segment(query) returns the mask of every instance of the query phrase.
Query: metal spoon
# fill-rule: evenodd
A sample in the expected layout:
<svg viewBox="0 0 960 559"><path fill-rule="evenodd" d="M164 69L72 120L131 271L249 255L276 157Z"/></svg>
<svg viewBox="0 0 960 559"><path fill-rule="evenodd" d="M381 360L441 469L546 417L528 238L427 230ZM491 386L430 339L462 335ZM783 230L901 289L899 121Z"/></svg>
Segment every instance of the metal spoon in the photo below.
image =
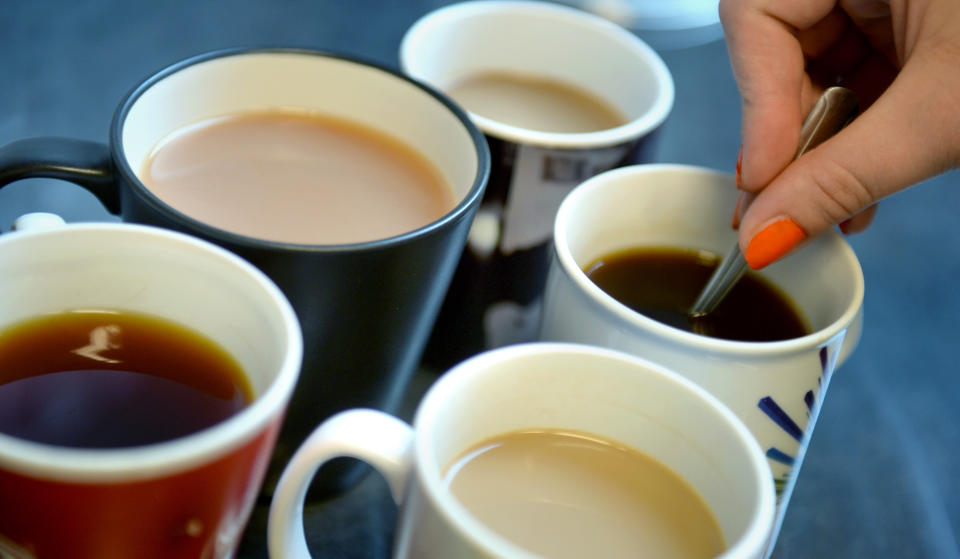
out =
<svg viewBox="0 0 960 559"><path fill-rule="evenodd" d="M802 125L799 144L794 159L815 147L839 131L855 118L858 111L858 101L851 90L841 87L831 87L825 91L817 101ZM708 281L691 308L688 314L693 319L699 318L713 311L747 270L747 264L736 242L733 247L721 262Z"/></svg>

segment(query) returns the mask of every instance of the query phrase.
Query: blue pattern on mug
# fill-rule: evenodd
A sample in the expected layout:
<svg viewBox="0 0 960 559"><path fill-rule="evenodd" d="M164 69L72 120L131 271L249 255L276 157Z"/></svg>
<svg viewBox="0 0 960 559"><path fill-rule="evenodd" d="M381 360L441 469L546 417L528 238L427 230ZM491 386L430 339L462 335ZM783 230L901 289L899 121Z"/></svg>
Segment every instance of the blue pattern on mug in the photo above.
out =
<svg viewBox="0 0 960 559"><path fill-rule="evenodd" d="M758 406L769 418L798 442L802 445L803 431L798 425L770 395L759 399ZM769 447L766 452L767 459L792 467L797 458L775 447ZM822 387L822 379L828 375L827 366L829 362L828 347L822 347L819 353L822 374L817 378L818 390ZM813 390L809 390L803 395L803 400L807 408L807 414L808 420L816 402L816 396ZM792 470L774 480L778 498L780 497L792 472Z"/></svg>

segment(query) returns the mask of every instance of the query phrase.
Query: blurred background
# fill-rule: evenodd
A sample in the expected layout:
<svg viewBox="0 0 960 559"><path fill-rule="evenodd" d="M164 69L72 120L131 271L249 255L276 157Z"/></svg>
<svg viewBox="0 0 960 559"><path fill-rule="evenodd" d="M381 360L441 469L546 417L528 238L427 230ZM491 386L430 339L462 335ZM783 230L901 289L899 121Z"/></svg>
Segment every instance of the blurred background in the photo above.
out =
<svg viewBox="0 0 960 559"><path fill-rule="evenodd" d="M872 228L849 239L862 263L866 280L865 321L860 347L832 379L774 554L777 559L834 557L959 558L957 534L960 523L960 368L957 355L960 263L960 231L955 226L960 208L958 173L949 173L884 201ZM30 136L66 136L106 142L114 110L125 94L142 79L172 62L206 51L235 46L297 46L342 52L397 68L397 50L403 33L418 17L448 2L437 0L322 0L133 2L126 0L0 2L0 144ZM687 38L646 32L670 68L676 84L676 102L661 135L658 161L700 165L732 173L739 144L740 102L718 26L707 24ZM307 510L306 522L315 556L338 558L389 557L395 512L384 482L373 474L347 494ZM16 217L30 211L53 211L69 221L114 220L86 190L63 182L30 178L0 189L0 228L6 230ZM239 557L265 557L265 506L258 506ZM588 5L644 32L618 2L594 2ZM409 390L407 417L434 376L421 373Z"/></svg>

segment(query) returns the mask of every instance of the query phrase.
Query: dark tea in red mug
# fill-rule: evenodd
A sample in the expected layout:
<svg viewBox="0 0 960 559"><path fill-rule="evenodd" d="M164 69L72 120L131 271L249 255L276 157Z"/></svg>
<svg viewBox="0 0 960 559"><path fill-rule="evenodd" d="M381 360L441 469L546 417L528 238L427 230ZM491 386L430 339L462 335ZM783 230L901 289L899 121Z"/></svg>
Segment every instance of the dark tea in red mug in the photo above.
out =
<svg viewBox="0 0 960 559"><path fill-rule="evenodd" d="M0 236L0 296L5 302L0 311L0 420L0 556L33 559L173 558L230 557L235 551L260 488L301 364L302 338L293 309L278 288L264 274L239 257L199 239L149 226L118 224L87 224L32 231L18 231Z"/></svg>

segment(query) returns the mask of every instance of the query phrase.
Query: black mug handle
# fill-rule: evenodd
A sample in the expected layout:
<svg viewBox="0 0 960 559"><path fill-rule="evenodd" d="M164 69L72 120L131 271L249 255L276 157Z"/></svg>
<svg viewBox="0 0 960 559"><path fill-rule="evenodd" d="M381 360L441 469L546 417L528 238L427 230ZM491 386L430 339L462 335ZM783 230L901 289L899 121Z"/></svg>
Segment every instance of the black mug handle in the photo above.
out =
<svg viewBox="0 0 960 559"><path fill-rule="evenodd" d="M117 215L120 210L119 187L115 179L115 168L109 147L101 143L78 139L55 137L36 137L16 141L0 146L0 188L10 183L21 179L39 177L59 179L72 182L92 192L109 212Z"/></svg>

